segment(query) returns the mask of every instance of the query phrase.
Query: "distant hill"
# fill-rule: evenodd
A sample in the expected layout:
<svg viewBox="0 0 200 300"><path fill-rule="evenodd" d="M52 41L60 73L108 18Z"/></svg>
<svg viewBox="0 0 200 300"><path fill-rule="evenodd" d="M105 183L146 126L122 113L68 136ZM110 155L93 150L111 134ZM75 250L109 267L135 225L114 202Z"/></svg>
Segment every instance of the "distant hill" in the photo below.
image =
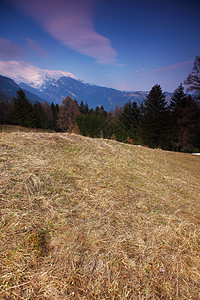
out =
<svg viewBox="0 0 200 300"><path fill-rule="evenodd" d="M3 76L0 75L0 88L2 92L2 94L6 95L7 100L8 98L12 101L14 99L12 98L16 96L17 89L18 90L21 88L22 88L30 102L33 104L37 102L37 101L41 103L45 102L45 100L35 94L34 94L27 90L19 86L18 84L11 79L7 77Z"/></svg>

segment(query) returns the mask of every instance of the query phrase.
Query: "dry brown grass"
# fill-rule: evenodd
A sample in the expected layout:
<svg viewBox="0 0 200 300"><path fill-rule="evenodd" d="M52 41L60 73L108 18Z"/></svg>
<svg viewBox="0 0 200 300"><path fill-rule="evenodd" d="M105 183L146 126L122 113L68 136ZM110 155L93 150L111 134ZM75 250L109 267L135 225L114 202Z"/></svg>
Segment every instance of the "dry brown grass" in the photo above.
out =
<svg viewBox="0 0 200 300"><path fill-rule="evenodd" d="M0 239L0 299L199 299L200 284L200 157L187 154L176 153L123 144L113 141L87 138L71 134L27 132L22 131L0 133L0 198L1 216Z"/></svg>

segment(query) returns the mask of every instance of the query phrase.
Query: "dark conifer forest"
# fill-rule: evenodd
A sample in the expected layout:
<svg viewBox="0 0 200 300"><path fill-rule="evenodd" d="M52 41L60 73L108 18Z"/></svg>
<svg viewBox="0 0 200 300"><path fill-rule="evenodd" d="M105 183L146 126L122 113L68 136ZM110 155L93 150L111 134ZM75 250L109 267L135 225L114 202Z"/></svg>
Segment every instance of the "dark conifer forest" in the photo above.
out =
<svg viewBox="0 0 200 300"><path fill-rule="evenodd" d="M99 138L112 139L126 143L143 145L154 148L159 148L167 150L185 152L200 152L200 66L200 56L197 56L192 71L185 80L186 92L182 84L179 85L172 95L170 102L166 101L165 93L163 93L161 86L157 84L152 87L147 96L145 101L139 106L136 102L128 102L122 107L117 105L113 111L107 112L102 106L95 109L88 107L87 102L82 101L79 103L68 96L65 98L60 106L58 104L38 103L32 104L20 88L17 93L12 102L0 91L0 124L8 124L24 126L25 127L47 129L59 132L66 132L79 134L94 138Z"/></svg>

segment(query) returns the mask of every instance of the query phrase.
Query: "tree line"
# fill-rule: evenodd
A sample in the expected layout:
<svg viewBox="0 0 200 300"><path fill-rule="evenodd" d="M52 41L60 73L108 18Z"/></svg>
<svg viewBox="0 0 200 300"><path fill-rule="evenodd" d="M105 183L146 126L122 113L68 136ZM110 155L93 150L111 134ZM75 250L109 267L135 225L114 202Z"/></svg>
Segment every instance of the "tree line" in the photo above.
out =
<svg viewBox="0 0 200 300"><path fill-rule="evenodd" d="M184 83L188 86L189 91L194 92L193 97L184 93L184 88L182 84L175 90L169 103L166 98L159 84L152 87L145 100L140 106L135 102L128 102L123 107L117 106L113 111L107 112L103 106L90 109L87 104L82 101L79 103L68 96L64 99L61 105L56 104L40 103L31 104L27 98L23 90L19 89L13 103L12 103L0 93L0 123L4 123L35 128L50 129L55 131L70 132L86 136L99 138L114 139L118 141L133 144L139 144L154 148L161 148L167 150L187 152L200 152L200 107L198 103L200 99L200 90L199 75L200 57L197 57L194 64L194 68Z"/></svg>

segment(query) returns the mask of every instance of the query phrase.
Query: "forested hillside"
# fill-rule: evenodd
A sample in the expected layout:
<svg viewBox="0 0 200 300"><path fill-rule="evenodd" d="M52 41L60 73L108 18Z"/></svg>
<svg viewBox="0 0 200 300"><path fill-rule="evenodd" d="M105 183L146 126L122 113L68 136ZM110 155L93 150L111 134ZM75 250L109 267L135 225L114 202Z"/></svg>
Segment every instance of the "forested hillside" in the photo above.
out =
<svg viewBox="0 0 200 300"><path fill-rule="evenodd" d="M61 105L56 104L40 103L31 104L23 90L19 89L12 104L1 92L0 97L0 123L24 126L34 128L50 129L59 132L72 132L90 137L99 137L132 144L139 144L154 148L159 148L167 150L186 152L200 152L200 105L199 107L200 91L199 77L200 71L200 57L197 56L193 69L185 81L188 90L193 94L187 95L182 84L179 85L172 95L170 102L166 101L166 96L163 92L161 86L157 84L150 90L145 100L140 106L135 102L128 102L123 107L119 106L109 112L104 109L103 105L92 110L85 101L79 103L68 95L63 101Z"/></svg>

